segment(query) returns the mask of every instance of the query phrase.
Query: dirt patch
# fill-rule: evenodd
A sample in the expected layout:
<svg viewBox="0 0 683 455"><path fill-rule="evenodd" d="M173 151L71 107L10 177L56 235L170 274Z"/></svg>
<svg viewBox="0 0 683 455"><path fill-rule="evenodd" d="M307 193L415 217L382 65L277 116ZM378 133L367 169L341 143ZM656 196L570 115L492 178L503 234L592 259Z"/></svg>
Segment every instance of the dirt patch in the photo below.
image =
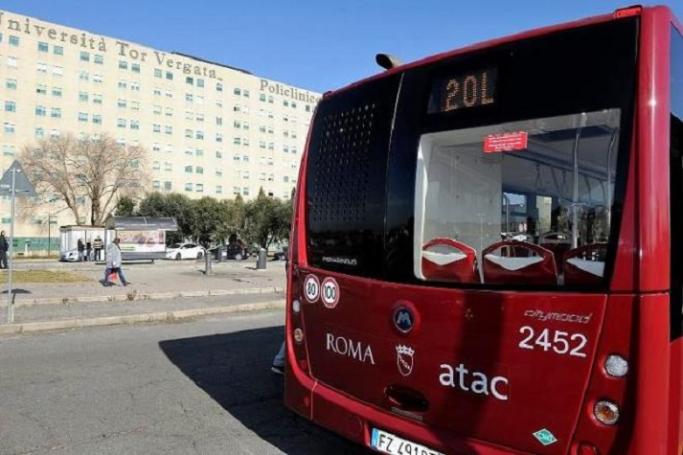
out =
<svg viewBox="0 0 683 455"><path fill-rule="evenodd" d="M15 270L13 273L13 283L53 283L57 284L66 283L73 283L91 281L88 277L78 273L63 271L37 270ZM8 275L7 271L3 271L0 274L0 284L6 284L8 279Z"/></svg>

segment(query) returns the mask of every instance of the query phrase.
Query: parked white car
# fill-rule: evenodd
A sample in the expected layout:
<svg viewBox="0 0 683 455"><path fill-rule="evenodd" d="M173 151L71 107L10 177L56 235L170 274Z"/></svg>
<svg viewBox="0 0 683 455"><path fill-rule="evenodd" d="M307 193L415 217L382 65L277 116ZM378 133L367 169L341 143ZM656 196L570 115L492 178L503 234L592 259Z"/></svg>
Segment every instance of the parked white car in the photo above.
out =
<svg viewBox="0 0 683 455"><path fill-rule="evenodd" d="M196 244L190 243L184 243L182 244L175 244L171 246L167 249L166 256L167 259L179 260L186 259L199 259L203 258L204 254L204 248Z"/></svg>

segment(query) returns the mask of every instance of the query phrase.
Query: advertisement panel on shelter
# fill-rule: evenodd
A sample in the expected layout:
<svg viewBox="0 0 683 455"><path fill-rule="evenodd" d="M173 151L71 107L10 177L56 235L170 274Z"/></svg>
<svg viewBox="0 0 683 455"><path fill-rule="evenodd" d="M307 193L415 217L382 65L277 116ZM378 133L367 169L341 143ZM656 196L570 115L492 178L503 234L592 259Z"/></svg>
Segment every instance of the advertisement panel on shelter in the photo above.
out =
<svg viewBox="0 0 683 455"><path fill-rule="evenodd" d="M165 231L160 230L142 231L132 231L118 231L117 235L120 240L120 247L122 252L149 253L161 253L165 252Z"/></svg>

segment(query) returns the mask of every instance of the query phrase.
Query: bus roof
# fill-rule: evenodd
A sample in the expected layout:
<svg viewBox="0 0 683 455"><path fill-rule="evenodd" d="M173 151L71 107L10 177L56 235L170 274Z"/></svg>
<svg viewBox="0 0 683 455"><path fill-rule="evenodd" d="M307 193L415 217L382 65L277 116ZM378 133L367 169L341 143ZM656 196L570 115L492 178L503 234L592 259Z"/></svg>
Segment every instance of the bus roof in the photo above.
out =
<svg viewBox="0 0 683 455"><path fill-rule="evenodd" d="M645 8L638 6L631 6L617 9L613 13L594 16L582 19L544 27L533 29L510 35L481 42L460 48L447 51L401 65L365 78L335 90L324 92L323 99L330 97L363 84L417 67L424 66L437 61L479 50L495 47L500 45L525 39L533 38L563 30L601 23L635 15L640 15L643 10L664 10L672 19L677 28L683 33L683 27L667 6L656 6Z"/></svg>

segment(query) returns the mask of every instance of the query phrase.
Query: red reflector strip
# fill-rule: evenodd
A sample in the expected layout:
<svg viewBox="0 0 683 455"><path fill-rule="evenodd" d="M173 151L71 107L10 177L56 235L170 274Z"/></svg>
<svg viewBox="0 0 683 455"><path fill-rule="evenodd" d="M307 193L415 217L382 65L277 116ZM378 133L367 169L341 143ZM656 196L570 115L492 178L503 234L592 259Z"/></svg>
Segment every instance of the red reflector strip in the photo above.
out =
<svg viewBox="0 0 683 455"><path fill-rule="evenodd" d="M615 11L614 16L614 18L621 18L639 15L642 11L642 7L638 6L633 6L635 7L631 7L620 9Z"/></svg>
<svg viewBox="0 0 683 455"><path fill-rule="evenodd" d="M517 132L514 132L498 134L493 134L487 135L484 139L483 149L484 153L496 153L520 150L525 150L528 145L528 133L524 131Z"/></svg>

